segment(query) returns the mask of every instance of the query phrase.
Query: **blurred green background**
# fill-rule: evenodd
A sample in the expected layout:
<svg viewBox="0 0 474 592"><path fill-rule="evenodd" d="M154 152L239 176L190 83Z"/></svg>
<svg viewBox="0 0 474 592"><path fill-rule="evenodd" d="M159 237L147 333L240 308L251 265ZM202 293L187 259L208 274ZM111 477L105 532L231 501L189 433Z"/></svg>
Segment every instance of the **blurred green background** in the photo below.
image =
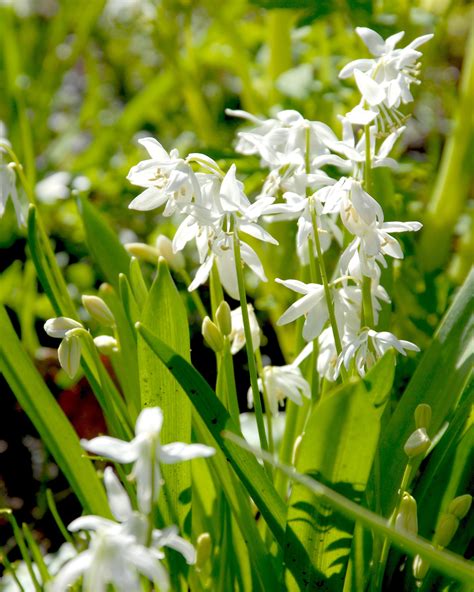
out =
<svg viewBox="0 0 474 592"><path fill-rule="evenodd" d="M298 109L306 118L324 121L340 132L338 118L358 103L358 92L351 81L339 81L338 72L349 60L367 56L367 50L354 32L356 26L372 27L385 37L399 30L407 31L402 46L421 34L434 32L435 38L423 47L421 85L415 88L415 102L407 107L413 111L398 151L402 166L399 174L382 173L376 178L377 196L390 219L419 219L426 225L418 237L402 237L406 259L389 290L393 299L393 322L402 336L425 347L447 306L450 295L463 280L474 258L472 185L474 79L473 4L444 0L337 0L233 0L225 2L199 0L0 0L0 136L6 136L24 165L27 177L37 185L37 198L71 292L79 303L80 294L95 291L101 276L89 259L73 191L86 191L124 241L152 242L158 231L172 235L171 222L155 213L132 212L126 208L137 192L125 179L129 169L145 156L136 139L152 134L168 149L204 152L217 159L236 160L250 196L257 191L265 175L256 159L242 158L233 152L233 140L240 121L225 117L224 108L241 108L267 117L277 109ZM45 378L53 382L71 417L79 410L70 401L78 398L83 415L74 422L79 432L91 425L94 409L89 414L80 385L73 385L57 370L52 353L39 345L52 345L45 338L41 324L54 313L37 284L34 269L26 254L25 229L18 229L11 204L0 222L0 301L8 305L26 348L39 359ZM44 454L36 473L20 476L20 455L34 457L35 444L23 442L31 430L27 423L12 427L13 397L6 398L11 408L0 422L0 506L17 503L29 518L33 507L40 518L43 514L37 493L55 477ZM260 308L272 307L272 285L259 288ZM411 372L402 361L399 380Z"/></svg>

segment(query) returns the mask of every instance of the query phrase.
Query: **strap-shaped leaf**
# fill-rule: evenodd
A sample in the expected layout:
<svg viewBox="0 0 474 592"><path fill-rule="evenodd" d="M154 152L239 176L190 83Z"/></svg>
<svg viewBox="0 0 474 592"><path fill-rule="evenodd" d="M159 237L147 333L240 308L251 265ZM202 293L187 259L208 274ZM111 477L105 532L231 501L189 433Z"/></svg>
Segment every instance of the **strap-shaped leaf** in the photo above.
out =
<svg viewBox="0 0 474 592"><path fill-rule="evenodd" d="M82 505L87 512L104 516L111 516L104 491L91 462L85 457L77 435L30 359L23 349L3 306L0 306L0 329L2 336L0 340L0 368L21 406L34 425L43 441L67 479Z"/></svg>
<svg viewBox="0 0 474 592"><path fill-rule="evenodd" d="M113 285L116 290L119 290L119 273L129 274L130 256L122 245L114 232L92 204L83 196L78 199L78 206L83 222L85 230L87 244L91 255L94 261L98 264L101 271L107 281Z"/></svg>
<svg viewBox="0 0 474 592"><path fill-rule="evenodd" d="M263 469L253 455L239 446L223 438L221 434L223 429L240 435L240 429L200 373L187 361L139 322L136 329L156 355L179 382L215 440L217 444L222 450L262 514L278 542L283 545L284 537L284 527L286 519L286 509L282 500L278 495Z"/></svg>
<svg viewBox="0 0 474 592"><path fill-rule="evenodd" d="M162 431L162 440L166 443L173 441L191 442L191 404L177 381L157 359L153 350L144 338L138 337L138 355L139 375L142 407L162 407L165 419ZM149 293L141 316L143 325L186 359L190 360L190 341L186 310L170 274L165 260L161 258L158 265L158 272ZM191 471L189 463L180 463L162 467L166 485L160 502L169 522L178 519L181 527L189 510L190 499Z"/></svg>

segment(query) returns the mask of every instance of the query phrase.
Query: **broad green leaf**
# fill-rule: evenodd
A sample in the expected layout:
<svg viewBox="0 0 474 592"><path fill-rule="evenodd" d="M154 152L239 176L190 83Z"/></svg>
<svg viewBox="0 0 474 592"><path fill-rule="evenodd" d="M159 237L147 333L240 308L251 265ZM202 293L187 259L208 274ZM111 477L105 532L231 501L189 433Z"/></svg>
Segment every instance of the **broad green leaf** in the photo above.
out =
<svg viewBox="0 0 474 592"><path fill-rule="evenodd" d="M449 551L436 549L429 541L417 535L392 527L386 519L349 499L320 481L299 472L293 467L282 463L269 453L252 447L247 442L229 430L222 435L227 439L243 449L253 453L259 458L284 472L295 482L305 486L326 505L351 520L360 523L363 527L373 530L376 535L386 537L396 546L412 556L418 554L429 562L434 568L460 582L471 584L474 579L474 568L470 562ZM286 567L291 568L291 564Z"/></svg>
<svg viewBox="0 0 474 592"><path fill-rule="evenodd" d="M24 351L4 308L0 305L0 328L2 336L0 343L0 368L21 406L27 414L60 468L66 477L85 510L91 513L110 517L110 513L104 490L90 461L85 457L75 432L30 359Z"/></svg>
<svg viewBox="0 0 474 592"><path fill-rule="evenodd" d="M414 412L418 404L423 403L431 405L433 413L432 422L429 431L430 435L436 434L457 403L472 369L473 353L472 346L474 342L473 337L472 296L474 292L474 271L472 271L459 291L436 333L430 346L423 356L416 370L381 437L380 450L380 485L381 505L384 516L388 516L393 509L395 498L407 460L403 447L405 442L414 429Z"/></svg>
<svg viewBox="0 0 474 592"><path fill-rule="evenodd" d="M179 382L212 435L217 444L222 450L259 509L277 540L282 544L284 537L284 527L286 510L282 500L278 495L263 469L252 454L222 437L222 431L227 430L240 435L240 427L234 422L226 409L218 399L215 393L202 376L193 366L143 325L138 324L137 329L139 333L156 355Z"/></svg>
<svg viewBox="0 0 474 592"><path fill-rule="evenodd" d="M299 472L317 477L350 499L360 501L368 480L379 435L379 414L370 401L367 391L361 384L356 382L343 387L324 399L315 407L308 420L298 453L296 467ZM301 556L291 544L285 545L285 561L288 566L296 562L300 567L299 571L304 574L304 579L296 584L291 580L288 584L288 590L317 590L340 591L343 586L353 531L352 523L334 512L303 485L295 484L292 491L287 523L307 551L307 557Z"/></svg>
<svg viewBox="0 0 474 592"><path fill-rule="evenodd" d="M105 278L118 291L119 273L129 274L130 256L122 245L114 232L92 204L88 200L85 196L78 199L78 206L84 225L86 235L86 239L89 251L93 259L98 265Z"/></svg>
<svg viewBox="0 0 474 592"><path fill-rule="evenodd" d="M138 360L142 407L158 406L162 408L165 419L162 432L163 442L179 441L187 443L191 441L191 404L177 381L162 364L158 363L154 352L144 338L138 337ZM141 317L143 325L186 359L190 360L190 341L186 310L169 272L166 262L162 257L158 265L158 272L151 288ZM168 518L178 517L181 526L190 507L189 494L187 501L179 498L191 488L191 469L189 463L179 463L163 467L164 478L166 485L162 499L162 510Z"/></svg>

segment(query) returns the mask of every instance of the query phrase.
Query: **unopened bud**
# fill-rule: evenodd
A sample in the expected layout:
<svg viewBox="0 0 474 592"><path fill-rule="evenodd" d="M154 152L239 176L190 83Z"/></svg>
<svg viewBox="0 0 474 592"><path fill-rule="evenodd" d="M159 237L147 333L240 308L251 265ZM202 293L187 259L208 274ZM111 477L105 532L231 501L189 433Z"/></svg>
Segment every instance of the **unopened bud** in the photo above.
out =
<svg viewBox="0 0 474 592"><path fill-rule="evenodd" d="M432 414L432 410L430 405L426 404L421 404L416 407L414 414L416 427L418 429L423 428L428 431L431 422Z"/></svg>
<svg viewBox="0 0 474 592"><path fill-rule="evenodd" d="M230 335L232 331L232 325L231 310L229 305L226 301L222 301L218 307L216 311L216 321L219 328L223 335L226 336Z"/></svg>
<svg viewBox="0 0 474 592"><path fill-rule="evenodd" d="M431 441L427 433L425 428L419 428L412 433L405 443L404 450L406 454L409 458L413 458L420 455L425 453L429 449L431 445Z"/></svg>
<svg viewBox="0 0 474 592"><path fill-rule="evenodd" d="M434 541L436 544L442 547L447 547L451 541L459 526L459 520L454 514L446 513L442 514L435 532Z"/></svg>
<svg viewBox="0 0 474 592"><path fill-rule="evenodd" d="M106 335L102 335L94 338L93 340L95 345L99 351L103 354L108 356L113 353L118 351L118 344L116 339L111 336Z"/></svg>
<svg viewBox="0 0 474 592"><path fill-rule="evenodd" d="M61 366L71 379L76 375L79 367L81 355L81 344L80 339L76 336L67 336L62 340L58 350L58 358Z"/></svg>
<svg viewBox="0 0 474 592"><path fill-rule="evenodd" d="M454 515L458 520L462 520L466 516L470 509L472 502L472 495L467 494L456 497L452 500L448 507L448 513Z"/></svg>
<svg viewBox="0 0 474 592"><path fill-rule="evenodd" d="M413 574L416 580L420 580L424 579L430 567L428 563L420 555L416 555L413 562Z"/></svg>
<svg viewBox="0 0 474 592"><path fill-rule="evenodd" d="M212 548L212 540L210 534L207 532L200 534L197 540L196 551L196 561L195 565L197 570L201 570L209 559L211 554Z"/></svg>
<svg viewBox="0 0 474 592"><path fill-rule="evenodd" d="M100 297L91 295L82 295L82 302L85 308L92 318L102 325L109 326L115 326L115 320L113 315L111 311L104 301Z"/></svg>
<svg viewBox="0 0 474 592"><path fill-rule="evenodd" d="M52 318L47 320L44 325L45 332L50 336L56 338L64 338L69 331L76 328L82 328L81 323L67 317L58 317L56 318Z"/></svg>
<svg viewBox="0 0 474 592"><path fill-rule="evenodd" d="M400 505L399 511L396 517L395 526L396 530L410 533L417 534L418 530L417 511L417 504L415 499L408 493L404 492Z"/></svg>
<svg viewBox="0 0 474 592"><path fill-rule="evenodd" d="M171 268L175 271L181 271L185 266L185 262L184 257L181 252L174 253L172 242L169 238L164 235L159 235L156 241L156 246L159 256L163 257Z"/></svg>
<svg viewBox="0 0 474 592"><path fill-rule="evenodd" d="M135 257L156 265L160 254L157 248L151 246L144 243L126 243L124 246L128 253Z"/></svg>
<svg viewBox="0 0 474 592"><path fill-rule="evenodd" d="M213 351L217 353L223 350L224 344L224 340L222 334L217 326L210 318L206 316L203 321L202 326L202 333L204 338L206 342Z"/></svg>

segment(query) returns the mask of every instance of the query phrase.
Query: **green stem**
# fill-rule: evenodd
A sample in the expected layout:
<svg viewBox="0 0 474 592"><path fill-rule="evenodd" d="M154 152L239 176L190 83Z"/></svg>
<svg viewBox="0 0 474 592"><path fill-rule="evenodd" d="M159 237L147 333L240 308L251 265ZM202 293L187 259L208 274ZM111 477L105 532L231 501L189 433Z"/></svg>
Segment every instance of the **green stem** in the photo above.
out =
<svg viewBox="0 0 474 592"><path fill-rule="evenodd" d="M154 527L154 518L155 496L155 477L154 473L155 469L155 461L156 445L154 439L151 444L151 453L150 457L151 467L151 493L150 510L148 514L148 524L146 540L146 546L150 547L152 542L152 538Z"/></svg>
<svg viewBox="0 0 474 592"><path fill-rule="evenodd" d="M365 320L365 324L374 329L374 318L371 293L372 278L364 276L362 288L362 298L363 316ZM371 153L370 130L370 126L366 125L364 128L365 140L365 155L364 182L365 190L368 194L372 194L372 166Z"/></svg>
<svg viewBox="0 0 474 592"><path fill-rule="evenodd" d="M67 542L74 546L74 542L71 535L66 528L61 518L56 505L52 491L48 488L46 491L46 499L48 507L62 535Z"/></svg>
<svg viewBox="0 0 474 592"><path fill-rule="evenodd" d="M233 234L234 255L242 315L246 344L246 348L251 386L257 423L260 442L262 449L268 450L268 446L264 423L258 383L258 378L253 347L246 293L244 279L239 237L236 229L234 229Z"/></svg>
<svg viewBox="0 0 474 592"><path fill-rule="evenodd" d="M266 385L264 378L264 369L260 349L261 348L257 347L255 354L257 365L258 372L260 376L262 383L262 387L263 395L265 406L265 411L267 419L268 438L269 444L269 451L272 452L274 451L274 445L272 425L272 414L269 402L269 397Z"/></svg>
<svg viewBox="0 0 474 592"><path fill-rule="evenodd" d="M223 291L219 276L218 270L216 264L214 263L211 269L210 276L210 291L211 305L212 319L215 320L215 316L217 308L224 299Z"/></svg>
<svg viewBox="0 0 474 592"><path fill-rule="evenodd" d="M338 328L331 294L325 266L322 249L320 243L319 230L317 224L317 218L314 204L310 205L313 230L313 235L317 253L320 273L323 285L330 322L333 333L336 350L339 356L342 351L342 346ZM344 381L347 380L347 372L343 364L341 367L341 375Z"/></svg>
<svg viewBox="0 0 474 592"><path fill-rule="evenodd" d="M235 378L233 359L230 349L230 343L228 337L225 337L224 345L224 349L222 353L222 363L224 366L227 388L228 402L228 408L231 415L238 425L240 425L240 413Z"/></svg>
<svg viewBox="0 0 474 592"><path fill-rule="evenodd" d="M8 559L7 555L4 552L0 558L0 560L4 566L6 571L10 574L11 574L15 582L18 587L18 591L21 592L25 592L25 590L17 576L15 568L13 566Z"/></svg>
<svg viewBox="0 0 474 592"><path fill-rule="evenodd" d="M413 464L409 461L406 466L402 478L396 501L395 507L389 519L389 525L392 529L395 524L396 518L399 512L402 499L404 493L407 489L409 484L412 472ZM391 544L390 538L386 537L383 541L382 548L379 561L378 561L375 574L374 586L374 590L378 591L381 590L385 568Z"/></svg>

